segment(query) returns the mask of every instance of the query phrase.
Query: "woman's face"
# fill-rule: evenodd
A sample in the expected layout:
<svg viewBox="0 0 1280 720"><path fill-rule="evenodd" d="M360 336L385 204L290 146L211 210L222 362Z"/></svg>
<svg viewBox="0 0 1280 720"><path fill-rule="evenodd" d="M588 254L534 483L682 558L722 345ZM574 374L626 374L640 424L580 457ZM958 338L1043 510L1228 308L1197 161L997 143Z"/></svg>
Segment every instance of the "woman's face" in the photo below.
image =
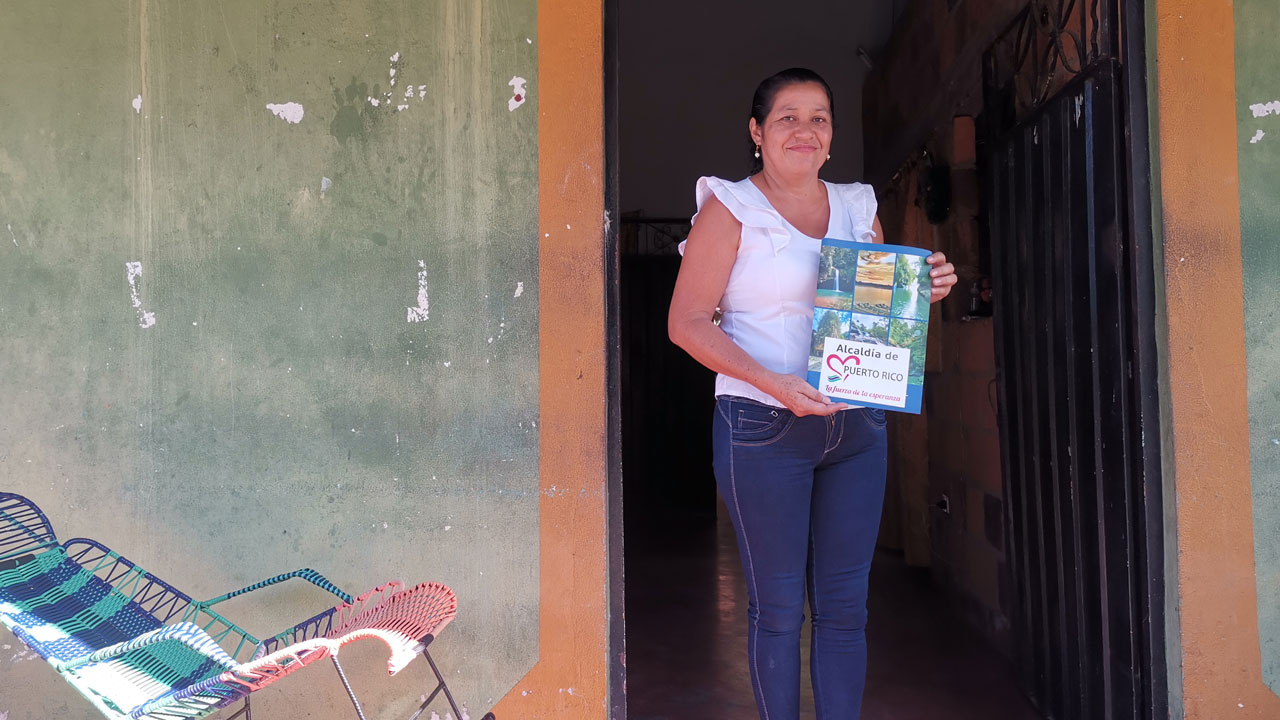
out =
<svg viewBox="0 0 1280 720"><path fill-rule="evenodd" d="M765 165L770 171L791 174L816 174L826 161L829 153L833 134L830 103L823 87L815 83L800 83L783 87L775 96L773 105L762 126L752 117L748 128L759 149Z"/></svg>

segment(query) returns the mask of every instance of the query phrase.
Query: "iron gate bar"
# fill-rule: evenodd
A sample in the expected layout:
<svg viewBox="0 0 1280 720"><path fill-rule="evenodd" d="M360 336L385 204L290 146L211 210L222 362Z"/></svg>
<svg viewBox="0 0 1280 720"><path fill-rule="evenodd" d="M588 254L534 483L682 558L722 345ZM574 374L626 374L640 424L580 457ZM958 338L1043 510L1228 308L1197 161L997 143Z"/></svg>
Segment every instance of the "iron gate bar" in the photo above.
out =
<svg viewBox="0 0 1280 720"><path fill-rule="evenodd" d="M1072 138L1068 121L1062 114L1046 114L1042 120L1044 142L1049 146L1049 156L1069 158L1065 163L1045 163L1044 200L1050 211L1047 217L1046 237L1050 240L1049 252L1043 256L1045 279L1042 287L1044 305L1049 311L1044 314L1045 361L1049 386L1060 392L1048 392L1047 452L1052 487L1054 531L1059 543L1056 562L1061 603L1058 614L1061 641L1063 704L1071 713L1082 710L1084 667L1080 624L1082 573L1077 561L1080 556L1078 484L1071 482L1070 463L1071 449L1068 431L1072 398L1065 355L1071 348L1070 334L1064 341L1054 329L1063 327L1068 303L1058 301L1071 287L1062 277L1070 259L1072 200L1070 188Z"/></svg>
<svg viewBox="0 0 1280 720"><path fill-rule="evenodd" d="M1134 426L1143 430L1137 441L1142 451L1132 456L1134 476L1142 480L1141 491L1135 501L1137 539L1142 550L1137 555L1137 572L1141 642L1138 651L1142 659L1139 665L1146 673L1140 684L1144 720L1167 720L1173 694L1180 697L1182 681L1169 673L1167 654L1165 513L1165 493L1161 466L1165 437L1161 422L1160 375L1157 336L1156 268L1159 248L1153 230L1152 162L1149 139L1150 127L1147 77L1149 66L1154 72L1154 59L1146 56L1147 31L1146 0L1124 0L1119 7L1117 49L1122 57L1124 112L1124 165L1127 195L1131 302L1135 311L1134 338ZM1177 623L1176 610L1167 619Z"/></svg>
<svg viewBox="0 0 1280 720"><path fill-rule="evenodd" d="M1024 683L1036 704L1051 718L1090 720L1139 718L1153 706L1147 647L1146 584L1143 577L1140 521L1145 511L1135 490L1144 482L1142 414L1134 411L1145 376L1134 377L1136 323L1122 150L1123 114L1118 85L1119 64L1103 59L1067 85L1056 99L1038 109L988 148L986 169L996 286L996 331L1010 559L1018 600L1014 614Z"/></svg>
<svg viewBox="0 0 1280 720"><path fill-rule="evenodd" d="M1071 452L1093 439L1096 426L1093 416L1084 410L1094 406L1092 392L1097 385L1091 331L1096 314L1093 266L1096 258L1094 235L1089 233L1085 262L1072 262L1070 231L1064 231L1059 243L1063 264L1066 303L1062 314L1067 332L1068 358L1066 386L1069 397L1068 415L1074 419L1066 433L1069 475L1080 480L1073 485L1075 516L1076 558L1102 557L1105 553L1101 538L1095 530L1100 527L1098 508L1100 497L1096 459L1092 454ZM1080 623L1082 668L1079 712L1083 714L1093 701L1084 688L1101 688L1105 705L1109 694L1104 663L1088 663L1084 658L1106 656L1099 638L1105 617L1101 605L1088 600L1103 593L1100 582L1091 576L1082 574L1075 600L1081 611ZM1087 137L1084 142L1073 142L1066 168L1070 214L1085 212L1089 228L1094 226L1095 211L1092 205L1092 148ZM1086 92L1080 108L1084 128L1094 126L1095 100L1092 92Z"/></svg>
<svg viewBox="0 0 1280 720"><path fill-rule="evenodd" d="M1097 354L1104 360L1093 365L1099 381L1102 423L1093 442L1100 456L1101 477L1111 479L1107 487L1099 488L1099 511L1104 517L1099 539L1101 553L1107 572L1103 589L1109 603L1106 613L1111 634L1107 657L1110 679L1102 686L1109 696L1106 700L1120 717L1139 717L1140 661L1136 653L1138 612L1134 572L1136 568L1133 525L1135 480L1130 465L1130 455L1136 452L1137 440L1130 410L1132 399L1133 311L1128 292L1130 268L1127 262L1126 220L1120 192L1124 174L1119 162L1121 132L1115 81L1117 72L1112 66L1088 104L1096 112L1099 97L1107 104L1102 117L1092 118L1088 142L1090 185L1107 184L1090 197L1090 225L1095 237L1094 278L1099 281L1094 296L1098 307L1113 307L1122 310L1113 314L1095 311L1095 325L1099 333Z"/></svg>

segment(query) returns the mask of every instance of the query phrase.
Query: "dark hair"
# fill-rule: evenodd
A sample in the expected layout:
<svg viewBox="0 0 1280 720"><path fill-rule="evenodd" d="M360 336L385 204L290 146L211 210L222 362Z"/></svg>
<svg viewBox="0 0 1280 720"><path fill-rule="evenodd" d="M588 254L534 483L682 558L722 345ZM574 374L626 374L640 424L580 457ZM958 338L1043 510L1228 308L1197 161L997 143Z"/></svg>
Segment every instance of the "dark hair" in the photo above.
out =
<svg viewBox="0 0 1280 720"><path fill-rule="evenodd" d="M763 80L756 89L752 102L751 117L755 119L758 125L763 126L767 117L773 106L778 92L787 87L798 84L815 83L822 87L828 97L828 105L833 121L835 114L834 99L831 87L818 73L806 68L790 68L779 72ZM749 173L753 175L763 170L763 158L755 158L756 142L748 134L748 139L751 161Z"/></svg>

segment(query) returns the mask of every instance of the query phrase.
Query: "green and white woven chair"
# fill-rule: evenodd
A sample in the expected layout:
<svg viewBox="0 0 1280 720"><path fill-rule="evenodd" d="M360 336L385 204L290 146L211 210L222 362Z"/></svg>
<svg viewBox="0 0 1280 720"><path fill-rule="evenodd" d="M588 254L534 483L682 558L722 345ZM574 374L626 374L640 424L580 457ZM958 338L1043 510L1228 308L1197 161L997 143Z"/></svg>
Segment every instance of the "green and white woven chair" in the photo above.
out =
<svg viewBox="0 0 1280 720"><path fill-rule="evenodd" d="M438 683L410 720L417 719L442 691L457 720L463 717L427 647L457 613L457 598L447 586L428 582L406 589L396 581L354 598L313 570L307 569L282 574L207 601L197 601L97 542L81 538L59 543L47 518L33 502L17 494L0 492L0 621L110 719L195 720L241 701L243 705L227 719L251 718L250 694L320 660L330 658L360 719L366 717L337 659L343 646L361 639L377 638L389 648L388 672L395 675L420 654L426 657ZM266 640L259 640L213 609L221 602L292 579L305 580L336 596L342 602Z"/></svg>

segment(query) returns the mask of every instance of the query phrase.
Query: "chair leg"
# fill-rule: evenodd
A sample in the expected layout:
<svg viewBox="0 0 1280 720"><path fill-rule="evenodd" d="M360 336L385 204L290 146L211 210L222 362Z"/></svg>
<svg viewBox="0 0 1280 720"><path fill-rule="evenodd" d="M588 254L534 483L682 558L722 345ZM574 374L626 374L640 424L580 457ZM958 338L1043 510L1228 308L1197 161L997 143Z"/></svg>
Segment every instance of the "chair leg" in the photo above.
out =
<svg viewBox="0 0 1280 720"><path fill-rule="evenodd" d="M463 716L448 688L444 678L428 651L424 648L423 653L429 664L438 682L437 686L427 697L415 713L411 716L410 720L417 720L440 692L443 692L453 712L455 720L461 720ZM489 713L481 720L494 720L493 714Z"/></svg>
<svg viewBox="0 0 1280 720"><path fill-rule="evenodd" d="M336 670L347 693L352 702L358 717L362 720L367 720L362 710L359 702L339 662L337 654L335 652L331 657Z"/></svg>
<svg viewBox="0 0 1280 720"><path fill-rule="evenodd" d="M252 720L250 701L250 695L245 695L242 708L230 716L225 720L235 720L243 716L245 720Z"/></svg>

